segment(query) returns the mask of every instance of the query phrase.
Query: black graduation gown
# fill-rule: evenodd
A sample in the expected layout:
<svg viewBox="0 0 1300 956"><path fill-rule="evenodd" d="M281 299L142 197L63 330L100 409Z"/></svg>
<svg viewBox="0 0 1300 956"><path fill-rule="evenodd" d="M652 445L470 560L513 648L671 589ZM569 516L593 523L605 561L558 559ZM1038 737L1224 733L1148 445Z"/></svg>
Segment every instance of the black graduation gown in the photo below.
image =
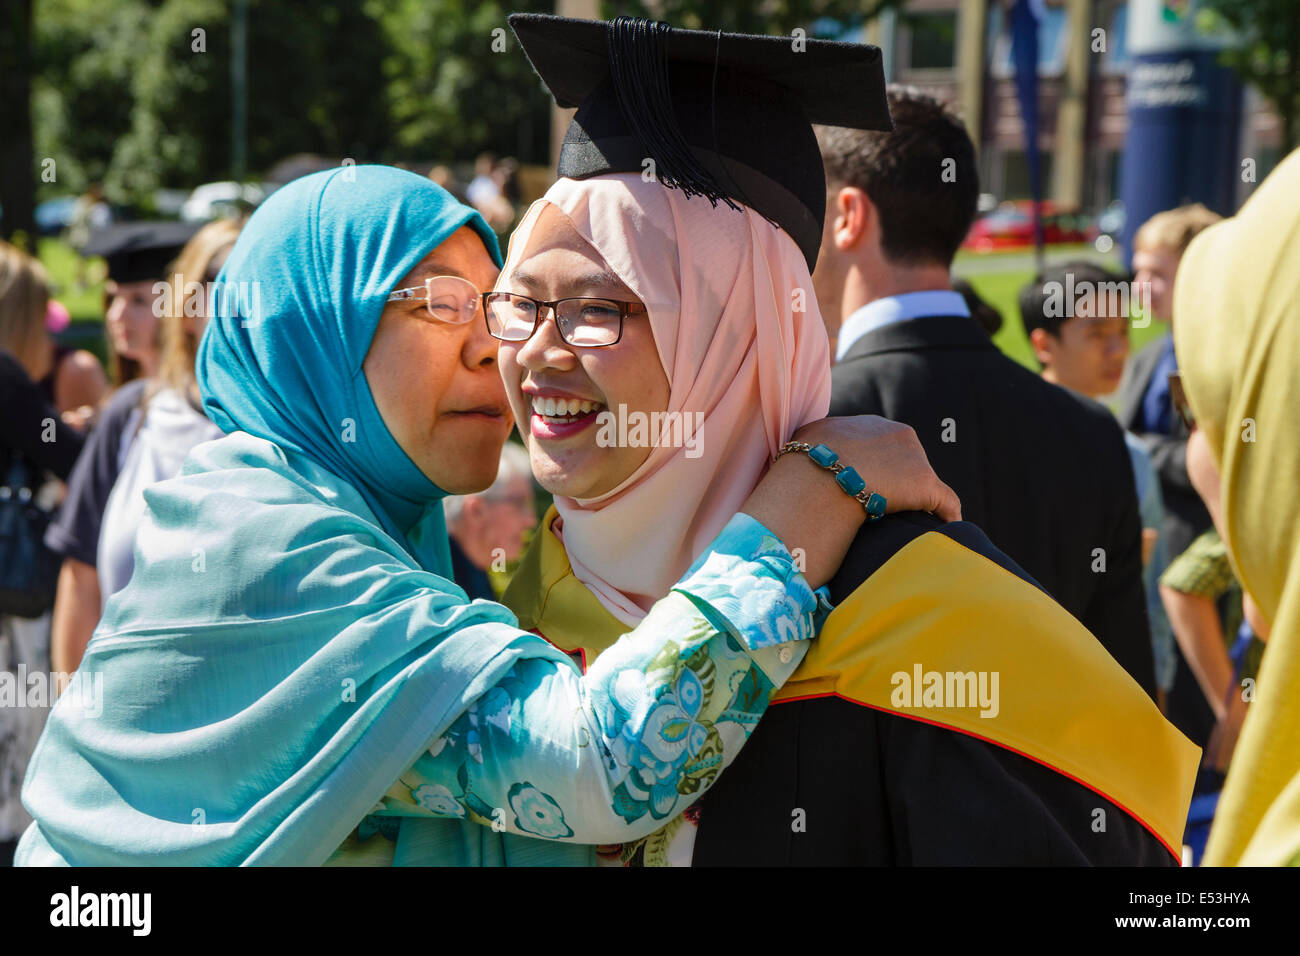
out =
<svg viewBox="0 0 1300 956"><path fill-rule="evenodd" d="M702 799L692 865L1177 865L1177 859L1140 822L1090 788L1027 757L972 736L834 697L773 703L739 756ZM925 514L892 515L862 530L830 588L837 604L910 540L926 531L937 530L1032 583L1032 579L968 523L944 524Z"/></svg>

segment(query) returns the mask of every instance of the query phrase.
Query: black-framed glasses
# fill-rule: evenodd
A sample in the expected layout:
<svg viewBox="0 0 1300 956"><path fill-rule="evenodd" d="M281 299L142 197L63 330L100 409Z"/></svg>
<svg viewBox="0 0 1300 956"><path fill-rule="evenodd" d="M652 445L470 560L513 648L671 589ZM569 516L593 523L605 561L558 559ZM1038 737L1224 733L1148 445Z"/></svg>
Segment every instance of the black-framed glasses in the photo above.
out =
<svg viewBox="0 0 1300 956"><path fill-rule="evenodd" d="M494 291L483 294L483 306L489 334L500 340L510 342L524 342L531 338L539 324L543 309L550 309L562 340L568 345L578 347L601 347L613 345L620 341L624 320L629 316L648 312L642 304L597 297L572 297L549 301L544 301L516 293Z"/></svg>
<svg viewBox="0 0 1300 956"><path fill-rule="evenodd" d="M427 314L435 321L455 325L465 324L473 320L478 311L482 294L476 285L463 278L455 276L437 276L426 279L424 285L395 290L388 295L387 302L393 302L410 300L425 301Z"/></svg>

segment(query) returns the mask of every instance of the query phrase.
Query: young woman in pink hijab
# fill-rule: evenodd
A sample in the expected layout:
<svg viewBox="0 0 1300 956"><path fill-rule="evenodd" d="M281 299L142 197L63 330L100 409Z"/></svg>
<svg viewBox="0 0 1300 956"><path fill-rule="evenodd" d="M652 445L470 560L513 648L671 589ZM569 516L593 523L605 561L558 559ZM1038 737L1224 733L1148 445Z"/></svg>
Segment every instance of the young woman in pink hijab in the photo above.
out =
<svg viewBox="0 0 1300 956"><path fill-rule="evenodd" d="M827 413L830 389L829 342L810 284L825 214L826 186L811 122L890 130L879 50L862 45L686 31L643 20L587 21L515 14L510 25L560 106L578 106L559 157L560 180L526 212L494 290L483 297L487 330L499 340L498 366L536 477L555 499L504 598L521 623L576 657L584 669L650 611L780 456L805 456L870 516L829 585L835 609L735 763L720 777L722 755L752 724L739 707L720 711L701 705L718 688L743 701L760 689L725 660L662 655L650 666L662 682L653 694L635 679L619 682L609 707L646 705L653 736L610 742L612 805L629 819L662 821L661 829L603 853L606 861L650 864L913 863L1176 863L1198 754L1095 639L972 526L916 512L882 518L884 503L833 450L799 429ZM808 515L805 530L787 542L796 556L833 532L792 495L785 518ZM730 596L742 608L751 599L741 583ZM710 788L698 804L678 798Z"/></svg>
<svg viewBox="0 0 1300 956"><path fill-rule="evenodd" d="M603 861L653 865L811 863L1175 863L1196 754L1090 635L972 526L913 512L867 523L830 588L836 611L738 760L699 803L647 839L603 851ZM745 206L733 211L627 173L561 180L529 210L515 234L496 291L485 296L489 330L502 341L497 360L538 481L556 497L504 599L522 623L588 665L673 585L702 545L721 529L798 428L825 415L829 397L829 347L803 254L784 230ZM667 729L655 752L633 754L616 795L631 813L656 808L660 779L684 757L710 776L711 759L740 724L698 713L698 688L727 677L704 661L679 668L656 712Z"/></svg>

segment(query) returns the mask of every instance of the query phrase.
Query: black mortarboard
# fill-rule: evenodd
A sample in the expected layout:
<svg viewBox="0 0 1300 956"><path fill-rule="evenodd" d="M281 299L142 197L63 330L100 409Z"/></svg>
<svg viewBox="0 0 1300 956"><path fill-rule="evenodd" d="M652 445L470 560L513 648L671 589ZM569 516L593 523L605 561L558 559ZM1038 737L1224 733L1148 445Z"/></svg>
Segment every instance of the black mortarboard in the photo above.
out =
<svg viewBox="0 0 1300 956"><path fill-rule="evenodd" d="M168 267L202 224L172 221L117 223L92 233L81 253L86 256L103 256L107 261L109 278L118 283L166 280Z"/></svg>
<svg viewBox="0 0 1300 956"><path fill-rule="evenodd" d="M663 23L625 18L609 21L580 20L537 14L514 14L508 20L528 58L561 107L578 107L563 144L557 169L559 176L580 179L607 173L643 172L652 158L656 177L664 184L713 201L740 201L779 225L795 240L812 270L820 245L826 202L824 171L812 124L892 130L880 51L874 46L802 38L758 36L676 29Z"/></svg>

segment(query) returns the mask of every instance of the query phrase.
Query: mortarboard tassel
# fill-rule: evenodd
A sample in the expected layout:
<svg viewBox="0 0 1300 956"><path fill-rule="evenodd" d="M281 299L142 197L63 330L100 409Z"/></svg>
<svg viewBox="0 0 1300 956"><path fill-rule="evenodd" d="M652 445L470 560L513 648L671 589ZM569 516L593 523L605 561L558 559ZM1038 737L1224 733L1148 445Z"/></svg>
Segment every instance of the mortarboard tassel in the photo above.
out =
<svg viewBox="0 0 1300 956"><path fill-rule="evenodd" d="M655 163L656 178L665 186L680 189L687 196L702 195L715 206L720 199L733 209L739 209L708 171L699 163L682 134L673 109L665 54L662 37L673 28L667 23L640 18L619 17L607 23L607 41L611 76L622 114Z"/></svg>

